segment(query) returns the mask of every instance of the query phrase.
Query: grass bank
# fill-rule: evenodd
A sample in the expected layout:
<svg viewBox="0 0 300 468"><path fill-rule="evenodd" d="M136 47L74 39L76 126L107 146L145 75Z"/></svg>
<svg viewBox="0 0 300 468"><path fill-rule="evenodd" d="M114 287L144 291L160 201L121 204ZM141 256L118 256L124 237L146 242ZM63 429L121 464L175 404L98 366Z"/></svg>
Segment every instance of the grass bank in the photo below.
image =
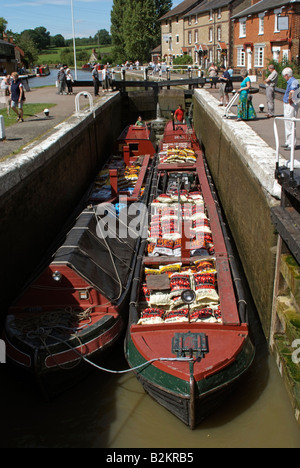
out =
<svg viewBox="0 0 300 468"><path fill-rule="evenodd" d="M50 108L56 105L57 104L43 103L27 103L29 104L24 104L23 109L23 114L24 121L25 119L30 117L34 117L43 112L45 108ZM17 117L14 111L10 109L10 115L7 115L7 110L6 108L2 108L0 109L0 113L4 118L4 123L5 127L8 127L14 124L17 124L16 119Z"/></svg>
<svg viewBox="0 0 300 468"><path fill-rule="evenodd" d="M73 47L49 47L48 49L44 50L39 54L38 61L39 64L57 65L58 64L67 62L69 66L73 66L73 60L74 62L73 53ZM95 49L99 58L99 62L101 61L101 57L106 57L111 55L112 47L111 45L100 45L97 44L93 45L82 45L76 46L76 59L79 67L88 62L94 48Z"/></svg>

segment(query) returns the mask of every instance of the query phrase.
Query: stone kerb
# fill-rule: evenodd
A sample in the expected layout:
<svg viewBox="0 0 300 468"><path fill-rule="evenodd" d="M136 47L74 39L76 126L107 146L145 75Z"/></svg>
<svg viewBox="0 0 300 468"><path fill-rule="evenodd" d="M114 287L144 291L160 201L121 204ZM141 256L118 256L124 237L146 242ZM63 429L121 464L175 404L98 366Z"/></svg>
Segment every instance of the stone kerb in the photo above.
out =
<svg viewBox="0 0 300 468"><path fill-rule="evenodd" d="M279 199L281 198L281 188L274 177L276 161L276 151L271 148L247 123L242 121L237 122L235 114L229 114L228 120L224 116L224 109L218 106L218 101L208 92L204 90L195 90L195 96L198 101L205 109L205 110L216 123L223 135L227 137L245 163L248 167L252 174L258 181L264 190L272 197ZM282 159L281 160L282 165L287 162Z"/></svg>
<svg viewBox="0 0 300 468"><path fill-rule="evenodd" d="M0 197L10 190L32 173L41 167L60 150L67 145L86 127L93 121L93 113L89 109L79 114L73 114L67 119L53 128L49 137L41 136L41 140L35 141L25 146L19 154L10 158L6 161L0 163ZM106 107L111 104L111 101L117 98L119 99L118 95L106 97L105 101L101 100L95 107L95 118L105 111Z"/></svg>

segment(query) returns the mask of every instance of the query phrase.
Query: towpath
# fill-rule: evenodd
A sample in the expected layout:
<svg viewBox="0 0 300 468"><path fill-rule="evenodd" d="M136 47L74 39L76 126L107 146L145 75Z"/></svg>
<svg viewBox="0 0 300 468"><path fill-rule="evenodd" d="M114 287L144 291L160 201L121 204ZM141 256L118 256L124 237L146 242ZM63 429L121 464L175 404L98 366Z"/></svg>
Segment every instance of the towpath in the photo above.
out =
<svg viewBox="0 0 300 468"><path fill-rule="evenodd" d="M88 92L92 95L94 102L98 102L110 93L100 93L99 97L94 97L93 92L93 87L86 88L80 87L75 87L73 95L57 95L57 87L45 87L41 88L32 88L30 92L26 92L26 102L31 103L44 103L46 108L49 103L56 105L50 108L49 118L42 112L38 114L30 116L25 116L24 122L14 124L5 128L6 139L0 142L0 160L8 156L21 150L22 148L35 140L38 141L48 136L53 132L55 127L63 121L69 118L75 111L75 98L77 94L83 91ZM81 110L90 102L83 97L79 99ZM10 118L16 120L16 114L11 110Z"/></svg>
<svg viewBox="0 0 300 468"><path fill-rule="evenodd" d="M23 123L17 123L5 129L6 136L6 140L0 141L0 160L10 155L19 151L25 146L35 140L37 142L49 135L54 131L54 127L71 116L75 111L75 96L82 91L88 91L92 96L94 102L98 102L108 96L108 93L100 93L100 97L93 97L93 88L74 87L74 95L58 95L56 87L46 87L42 88L34 88L29 92L26 93L28 103L44 103L46 105L51 103L56 105L50 109L49 117L45 116L43 112L39 114L27 117ZM259 105L264 104L266 110L267 106L265 93L261 92L253 95L253 103L257 113L257 120L246 122L269 146L275 149L274 125L274 119L270 119L266 118L266 112L259 112ZM277 116L283 116L283 104L280 99L276 99L275 111ZM280 144L284 144L284 133L283 124L281 121L278 125ZM298 130L297 149L295 153L295 159L300 160L300 130ZM211 89L209 85L205 85L204 89L213 94L218 101L219 92L218 89ZM290 159L290 153L281 149L280 152L282 157L286 159ZM231 110L232 114L236 114L237 107L236 104ZM15 119L15 114L11 111L11 118ZM236 122L240 126L243 122ZM81 107L85 104L80 101Z"/></svg>
<svg viewBox="0 0 300 468"><path fill-rule="evenodd" d="M253 94L253 103L257 116L256 120L248 121L245 123L250 126L268 145L274 149L276 148L274 129L274 118L266 118L267 110L267 100L264 92L260 90L258 94ZM275 117L283 117L283 101L277 97L275 100ZM277 121L278 134L281 146L285 143L284 129L284 125L282 121ZM297 140L297 147L295 153L295 159L300 160L300 129L298 125ZM214 88L211 90L210 85L206 85L205 89L211 93L219 101L219 90ZM289 160L290 158L290 151L286 151L280 147L280 153L283 158ZM237 112L237 103L235 103L230 112L236 116ZM265 111L261 112L259 107L263 103ZM243 122L236 122L236 125L240 125ZM237 117L232 117L233 121ZM238 89L237 84L234 88ZM254 85L254 87L258 87L258 85ZM219 106L217 102L215 106ZM225 109L222 106L221 109Z"/></svg>

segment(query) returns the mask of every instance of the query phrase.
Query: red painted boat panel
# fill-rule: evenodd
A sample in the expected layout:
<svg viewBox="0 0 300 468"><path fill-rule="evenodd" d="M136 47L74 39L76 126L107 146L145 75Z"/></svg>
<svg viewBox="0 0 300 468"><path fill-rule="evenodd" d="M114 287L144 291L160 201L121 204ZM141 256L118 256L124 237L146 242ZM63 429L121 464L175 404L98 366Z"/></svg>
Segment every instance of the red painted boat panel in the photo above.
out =
<svg viewBox="0 0 300 468"><path fill-rule="evenodd" d="M55 309L63 309L66 307L80 307L84 309L91 307L97 312L108 312L117 314L117 310L108 302L106 298L102 295L66 264L65 265L52 263L49 266L39 277L26 291L18 302L10 308L10 313L16 314L20 313L24 314L32 309L32 314L37 312L36 308L39 307L39 312L43 312ZM58 270L63 275L59 283L53 279L53 273ZM83 299L86 294L87 299Z"/></svg>
<svg viewBox="0 0 300 468"><path fill-rule="evenodd" d="M131 328L131 334L132 340L136 348L146 361L161 358L177 358L172 351L171 344L175 333L185 333L189 331L193 333L205 333L208 337L208 343L209 351L201 361L194 364L194 377L197 382L224 368L234 361L244 344L248 331L246 326L236 327L228 327L212 324L204 324L201 326L198 324L188 324L178 323L170 325L153 325L135 326ZM189 381L190 377L190 371L188 362L179 362L175 360L170 362L164 361L154 362L152 365L167 373L177 377L183 380Z"/></svg>
<svg viewBox="0 0 300 468"><path fill-rule="evenodd" d="M129 159L142 155L150 154L151 158L155 155L156 151L152 139L151 131L147 126L143 126L139 127L134 125L131 125L124 130L119 137L117 143L117 151L124 154L124 160L126 161L128 153Z"/></svg>
<svg viewBox="0 0 300 468"><path fill-rule="evenodd" d="M46 367L50 369L68 363L78 360L82 356L87 357L100 350L108 346L118 337L121 332L123 328L123 323L121 318L119 317L115 324L108 330L100 335L89 341L81 345L60 353L50 355L46 358L45 363Z"/></svg>

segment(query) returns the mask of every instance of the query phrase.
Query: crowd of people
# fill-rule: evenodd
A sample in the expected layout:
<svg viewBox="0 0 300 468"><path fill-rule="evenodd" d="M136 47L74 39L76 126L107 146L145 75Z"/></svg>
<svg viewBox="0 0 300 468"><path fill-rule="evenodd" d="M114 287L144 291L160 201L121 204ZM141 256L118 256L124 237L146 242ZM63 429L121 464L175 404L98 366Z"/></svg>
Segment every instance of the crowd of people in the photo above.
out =
<svg viewBox="0 0 300 468"><path fill-rule="evenodd" d="M6 74L1 82L1 90L5 92L7 111L9 116L11 108L16 113L18 122L23 122L23 106L25 99L24 88L17 72L10 74ZM230 94L234 92L232 79L234 71L231 67L220 66L220 70L214 63L211 63L208 69L208 75L211 79L211 88L216 87L219 81L219 106L228 106L230 102ZM252 89L251 82L247 69L242 69L240 73L242 77L242 81L238 90L235 91L239 94L237 109L237 121L246 121L254 119L257 117L252 100ZM298 79L294 78L292 69L287 67L283 70L282 75L287 82L287 86L283 100L283 111L284 117L288 119L297 118L299 107L299 84ZM104 65L95 64L92 70L92 76L94 88L94 95L99 96L100 87L104 93L112 90L112 76L108 65ZM278 74L273 64L268 65L269 76L264 81L266 90L267 110L266 118L270 119L275 117L275 92L278 82ZM73 94L73 84L74 80L70 68L61 66L58 72L57 81L58 94ZM285 140L284 149L289 150L297 145L296 140L296 135L293 135L293 125L292 120L285 120ZM184 111L180 105L174 115L175 120L179 122L184 122ZM139 63L138 61L134 63L135 68L139 69ZM131 67L133 64L125 63L124 67Z"/></svg>
<svg viewBox="0 0 300 468"><path fill-rule="evenodd" d="M111 72L108 65L104 65L102 68L99 64L95 64L92 71L92 76L94 88L94 94L95 96L99 96L99 91L101 86L102 86L102 90L103 92L107 92L112 90L112 79Z"/></svg>
<svg viewBox="0 0 300 468"><path fill-rule="evenodd" d="M257 115L252 102L252 91L251 80L246 69L242 69L240 73L242 80L240 87L236 92L239 94L237 109L237 121L247 121L256 119ZM287 66L282 72L282 76L287 82L287 87L283 99L283 112L284 118L288 119L297 118L299 107L299 96L300 88L298 80L293 75L293 70ZM208 70L209 77L213 78L217 76L220 83L219 90L219 106L229 105L230 101L229 97L233 90L233 85L232 81L233 71L231 67L220 66L221 75L219 77L219 71L213 62ZM269 76L264 81L266 91L267 109L266 118L270 119L275 117L275 90L278 84L278 73L272 63L268 67ZM296 134L293 135L293 125L292 120L284 120L285 132L285 143L282 147L289 152L294 145L295 149L297 145L296 138ZM217 80L211 81L211 87L216 86Z"/></svg>

